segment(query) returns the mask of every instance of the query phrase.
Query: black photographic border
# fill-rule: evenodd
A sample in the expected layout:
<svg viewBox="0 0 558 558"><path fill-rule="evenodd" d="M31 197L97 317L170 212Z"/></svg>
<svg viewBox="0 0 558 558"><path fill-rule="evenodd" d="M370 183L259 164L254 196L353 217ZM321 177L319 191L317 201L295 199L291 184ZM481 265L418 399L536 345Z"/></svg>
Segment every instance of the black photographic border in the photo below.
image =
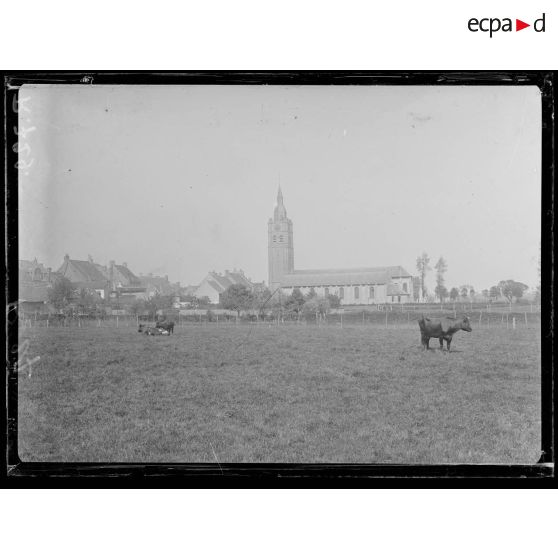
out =
<svg viewBox="0 0 558 558"><path fill-rule="evenodd" d="M13 486L33 486L46 482L50 486L67 486L100 481L116 486L127 486L130 481L144 485L174 486L183 481L192 486L211 486L236 485L239 480L252 486L271 482L276 486L303 485L330 486L333 480L341 480L350 485L355 481L390 486L394 480L404 484L417 480L428 481L489 479L498 485L503 480L535 480L554 480L555 439L554 404L556 393L554 371L554 256L555 112L555 73L551 71L406 71L388 72L366 71L246 71L166 72L59 71L21 72L3 73L5 181L5 243L4 274L6 281L5 325L6 329L6 390L2 390L2 437L7 438L2 455L2 473ZM541 286L544 299L551 303L541 307L542 347L541 393L542 444L541 457L536 464L499 465L479 464L432 465L388 464L286 464L270 463L252 464L210 463L56 463L22 462L18 457L17 310L18 288L18 252L17 231L18 186L17 153L12 147L17 143L17 102L20 86L33 83L130 85L153 84L161 85L204 84L249 85L397 85L459 85L464 86L493 85L537 86L541 94L542 126L542 161Z"/></svg>

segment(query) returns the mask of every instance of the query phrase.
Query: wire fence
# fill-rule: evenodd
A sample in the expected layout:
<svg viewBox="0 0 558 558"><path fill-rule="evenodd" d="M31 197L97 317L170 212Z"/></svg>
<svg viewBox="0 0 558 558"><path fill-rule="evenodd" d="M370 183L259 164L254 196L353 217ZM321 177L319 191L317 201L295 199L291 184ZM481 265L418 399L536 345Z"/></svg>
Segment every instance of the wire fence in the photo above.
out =
<svg viewBox="0 0 558 558"><path fill-rule="evenodd" d="M422 307L380 307L361 309L350 309L333 310L325 314L302 315L274 312L258 315L247 313L203 311L186 315L166 316L168 320L173 320L176 328L199 327L238 327L247 325L260 326L336 327L365 326L388 329L407 328L417 328L419 319L424 315L433 318L451 317L459 318L465 315L462 309L442 308L433 308L426 310ZM37 327L96 328L138 328L140 324L155 325L155 321L145 316L122 315L97 317L85 316L69 316L34 314L20 317L19 324L21 328ZM541 312L521 307L509 311L499 308L469 310L466 314L473 329L480 328L496 328L511 329L540 327Z"/></svg>

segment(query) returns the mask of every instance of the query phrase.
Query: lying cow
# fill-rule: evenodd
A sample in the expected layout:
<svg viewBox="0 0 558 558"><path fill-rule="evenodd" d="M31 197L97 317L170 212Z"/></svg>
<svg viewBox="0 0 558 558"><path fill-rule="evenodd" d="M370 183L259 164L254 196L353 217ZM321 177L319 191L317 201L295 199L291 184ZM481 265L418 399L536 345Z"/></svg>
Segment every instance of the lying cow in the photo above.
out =
<svg viewBox="0 0 558 558"><path fill-rule="evenodd" d="M164 321L157 321L155 327L158 328L162 329L168 332L168 334L174 333L173 332L175 323L172 321L162 320Z"/></svg>
<svg viewBox="0 0 558 558"><path fill-rule="evenodd" d="M443 341L446 340L448 353L449 352L453 335L459 330L463 330L468 332L472 331L468 317L458 319L447 317L439 319L434 319L428 318L423 316L418 321L421 334L421 342L424 350L429 350L429 338L439 338L440 348L443 351Z"/></svg>
<svg viewBox="0 0 558 558"><path fill-rule="evenodd" d="M147 326L144 324L139 324L138 331L138 332L143 333L146 335L169 335L168 331L162 328Z"/></svg>

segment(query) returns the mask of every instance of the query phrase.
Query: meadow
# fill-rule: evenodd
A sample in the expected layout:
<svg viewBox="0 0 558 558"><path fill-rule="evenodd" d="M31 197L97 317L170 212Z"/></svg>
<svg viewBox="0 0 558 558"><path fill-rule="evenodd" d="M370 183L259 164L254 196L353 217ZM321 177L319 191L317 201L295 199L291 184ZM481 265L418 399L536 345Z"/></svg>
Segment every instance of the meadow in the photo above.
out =
<svg viewBox="0 0 558 558"><path fill-rule="evenodd" d="M508 328L473 328L473 333L457 332L450 353L439 351L437 339L430 343L436 350L422 352L417 324L388 329L368 324L333 325L200 323L175 328L175 335L151 337L139 334L134 327L23 327L19 343L27 346L26 358L41 358L19 374L19 456L24 461L209 462L432 463L535 463L540 456L540 326Z"/></svg>

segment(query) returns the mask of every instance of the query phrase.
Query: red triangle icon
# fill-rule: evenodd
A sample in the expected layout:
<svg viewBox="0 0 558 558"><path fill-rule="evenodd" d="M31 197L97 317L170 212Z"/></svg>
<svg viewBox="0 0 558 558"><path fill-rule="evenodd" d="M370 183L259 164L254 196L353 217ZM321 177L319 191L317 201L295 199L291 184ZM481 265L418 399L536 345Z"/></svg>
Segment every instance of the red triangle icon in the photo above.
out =
<svg viewBox="0 0 558 558"><path fill-rule="evenodd" d="M522 21L523 20L516 19L516 31L519 31L526 28L530 26L531 25Z"/></svg>

